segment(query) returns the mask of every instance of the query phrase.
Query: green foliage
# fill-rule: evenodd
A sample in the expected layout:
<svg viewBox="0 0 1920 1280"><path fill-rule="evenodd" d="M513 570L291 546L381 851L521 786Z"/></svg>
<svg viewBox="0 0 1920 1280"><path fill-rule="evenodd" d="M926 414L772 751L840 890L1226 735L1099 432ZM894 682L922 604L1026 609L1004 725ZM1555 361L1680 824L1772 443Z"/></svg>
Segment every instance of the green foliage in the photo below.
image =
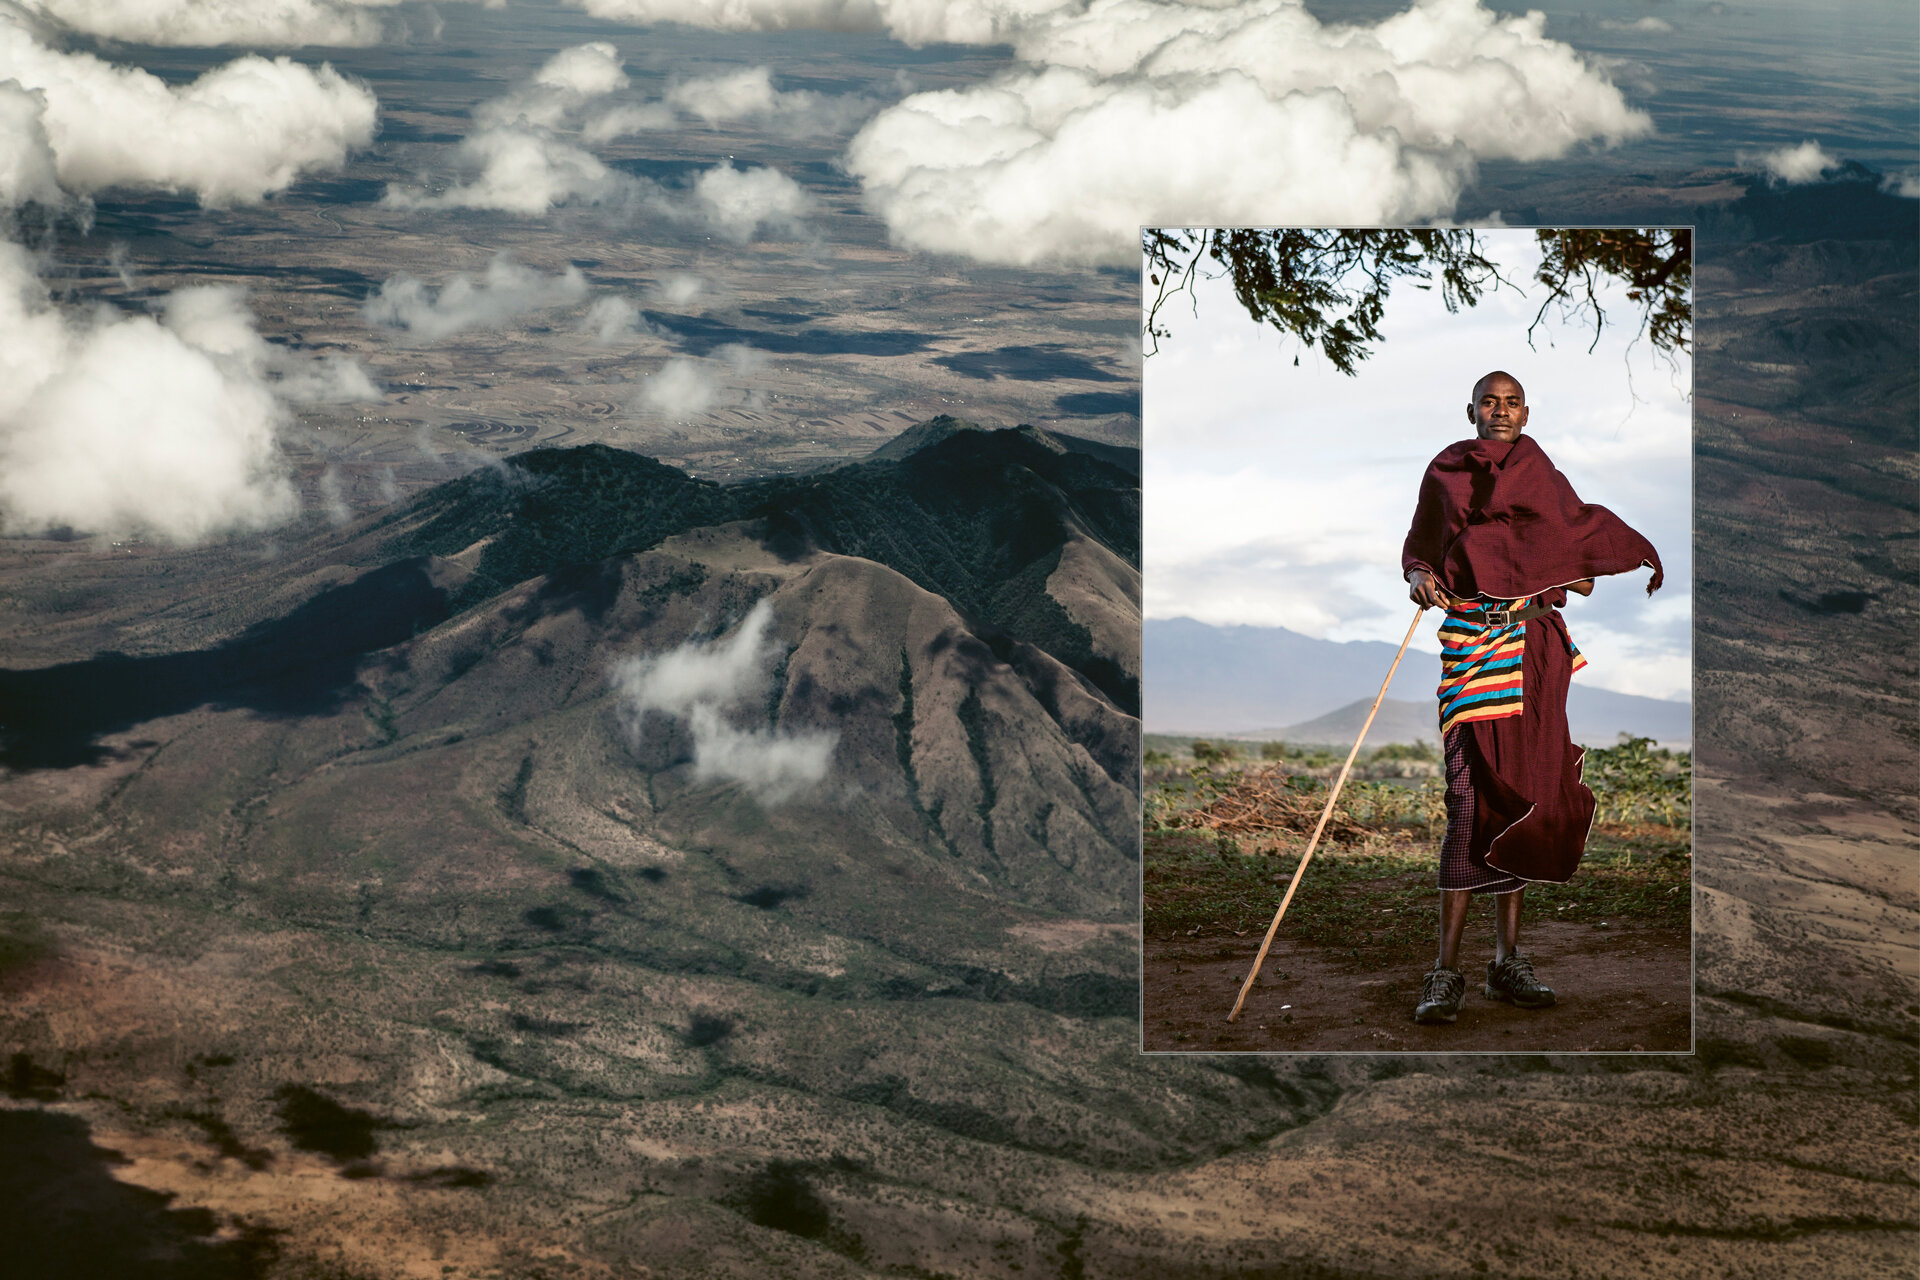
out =
<svg viewBox="0 0 1920 1280"><path fill-rule="evenodd" d="M1412 744L1393 743L1384 745L1371 752L1368 758L1370 763L1393 761L1406 761L1422 763L1439 763L1441 756L1435 745L1421 738Z"/></svg>
<svg viewBox="0 0 1920 1280"><path fill-rule="evenodd" d="M1150 284L1159 290L1149 307L1148 334L1156 341L1170 333L1159 320L1160 303L1190 280L1203 257L1224 270L1241 305L1251 317L1320 350L1336 368L1350 376L1371 351L1366 344L1377 341L1386 303L1395 280L1431 281L1437 273L1448 311L1476 304L1482 292L1503 282L1494 263L1481 253L1475 232L1464 229L1370 229L1364 230L1211 228L1145 231Z"/></svg>
<svg viewBox="0 0 1920 1280"><path fill-rule="evenodd" d="M1596 346L1606 318L1596 295L1601 282L1608 277L1626 283L1628 300L1640 304L1642 329L1655 347L1661 351L1688 350L1691 336L1691 229L1614 229L1542 229L1535 233L1544 257L1535 277L1550 290L1528 331L1529 341L1550 307L1557 307L1560 314L1591 312Z"/></svg>
<svg viewBox="0 0 1920 1280"><path fill-rule="evenodd" d="M1434 849L1425 843L1392 845L1366 853L1319 851L1306 871L1307 883L1289 907L1285 925L1290 938L1337 950L1374 968L1400 967L1432 957L1438 908ZM1143 866L1144 927L1151 935L1224 931L1256 939L1268 924L1298 864L1300 850L1227 856L1212 832L1162 830L1147 833ZM1690 866L1682 843L1651 838L1596 837L1577 877L1569 884L1531 886L1524 907L1528 920L1553 919L1595 926L1686 928L1691 919Z"/></svg>
<svg viewBox="0 0 1920 1280"><path fill-rule="evenodd" d="M1172 334L1164 317L1173 294L1192 293L1193 278L1212 269L1231 281L1237 301L1250 317L1321 351L1336 368L1351 377L1381 336L1380 324L1394 283L1403 279L1422 291L1438 286L1449 313L1477 305L1484 292L1511 284L1483 252L1479 234L1466 228L1384 230L1148 228L1142 234L1151 295L1146 327L1153 344ZM1640 331L1661 351L1688 350L1691 338L1691 230L1662 228L1544 229L1536 234L1544 258L1534 277L1548 292L1527 332L1529 344L1551 308L1562 320L1590 316L1596 343L1606 321L1598 291L1609 278L1625 285L1628 299L1639 307Z"/></svg>
<svg viewBox="0 0 1920 1280"><path fill-rule="evenodd" d="M1597 821L1605 823L1653 822L1669 826L1690 826L1692 807L1691 755L1653 748L1650 738L1629 738L1616 747L1589 750L1584 757L1583 779L1597 799Z"/></svg>

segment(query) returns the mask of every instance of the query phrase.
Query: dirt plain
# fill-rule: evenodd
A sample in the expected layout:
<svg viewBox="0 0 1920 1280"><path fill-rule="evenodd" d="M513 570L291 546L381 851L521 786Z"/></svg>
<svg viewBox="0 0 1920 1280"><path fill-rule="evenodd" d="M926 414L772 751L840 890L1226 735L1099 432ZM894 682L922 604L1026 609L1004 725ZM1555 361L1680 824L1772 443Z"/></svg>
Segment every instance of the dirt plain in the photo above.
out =
<svg viewBox="0 0 1920 1280"><path fill-rule="evenodd" d="M1547 921L1527 927L1521 949L1534 959L1540 979L1556 990L1557 1004L1546 1010L1525 1010L1483 996L1481 964L1467 961L1467 999L1455 1024L1420 1026L1410 1016L1420 996L1421 974L1413 968L1389 977L1306 944L1277 939L1238 1021L1226 1022L1258 943L1258 934L1226 943L1202 938L1147 939L1143 967L1143 1046L1147 1051L1303 1053L1542 1053L1595 1052L1684 1053L1691 1051L1691 934L1683 929L1611 928Z"/></svg>
<svg viewBox="0 0 1920 1280"><path fill-rule="evenodd" d="M612 906L567 886L572 853L526 835L463 897L472 944L449 944L449 921L381 896L386 868L256 805L294 737L347 727L198 707L111 734L98 764L5 779L4 1166L0 1227L13 1263L39 1276L432 1277L686 1276L1429 1277L1910 1277L1920 1239L1915 1093L1920 1025L1914 730L1913 249L1798 242L1726 251L1702 271L1699 404L1698 1037L1693 1055L1329 1054L1213 1060L1137 1055L1132 1017L1035 1005L1070 943L1076 972L1120 973L1130 961L1107 920L1011 911L971 898L964 962L1015 976L999 1000L926 963L903 890L859 929L818 913L828 894L752 908L709 844L663 842L669 895ZM281 1090L308 1087L365 1118L375 1157L339 1161L294 1144ZM224 844L256 828L293 842L277 898L221 879ZM44 648L16 622L22 659L110 640L75 596ZM477 773L460 787L385 795L395 811L431 794L484 829L501 811ZM841 990L830 984L849 959L919 988ZM201 739L221 740L238 771L192 766ZM772 879L787 849L767 849L732 874ZM195 787L165 785L174 759L207 773Z"/></svg>

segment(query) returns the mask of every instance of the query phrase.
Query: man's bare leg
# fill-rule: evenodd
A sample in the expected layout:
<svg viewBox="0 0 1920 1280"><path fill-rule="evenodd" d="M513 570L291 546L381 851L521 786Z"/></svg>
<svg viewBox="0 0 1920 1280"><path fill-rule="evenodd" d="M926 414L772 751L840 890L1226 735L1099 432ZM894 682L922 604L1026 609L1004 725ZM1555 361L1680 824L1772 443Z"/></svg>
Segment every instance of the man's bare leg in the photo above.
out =
<svg viewBox="0 0 1920 1280"><path fill-rule="evenodd" d="M1458 969L1457 954L1472 895L1468 890L1442 890L1439 937L1439 950L1438 967L1445 969Z"/></svg>
<svg viewBox="0 0 1920 1280"><path fill-rule="evenodd" d="M1539 982L1533 972L1530 960L1520 955L1517 949L1520 916L1524 888L1497 895L1495 910L1496 928L1496 952L1494 961L1489 964L1484 994L1490 999L1506 1000L1522 1008L1544 1008L1555 1003L1556 996L1552 989Z"/></svg>
<svg viewBox="0 0 1920 1280"><path fill-rule="evenodd" d="M1415 1021L1424 1024L1448 1024L1454 1022L1460 1010L1465 991L1465 980L1457 966L1457 954L1471 895L1468 891L1442 890L1439 937L1440 951L1436 966L1423 977L1421 998L1414 1012Z"/></svg>
<svg viewBox="0 0 1920 1280"><path fill-rule="evenodd" d="M1496 944L1494 958L1496 964L1503 961L1511 954L1516 954L1524 888L1496 895L1495 913L1496 929Z"/></svg>

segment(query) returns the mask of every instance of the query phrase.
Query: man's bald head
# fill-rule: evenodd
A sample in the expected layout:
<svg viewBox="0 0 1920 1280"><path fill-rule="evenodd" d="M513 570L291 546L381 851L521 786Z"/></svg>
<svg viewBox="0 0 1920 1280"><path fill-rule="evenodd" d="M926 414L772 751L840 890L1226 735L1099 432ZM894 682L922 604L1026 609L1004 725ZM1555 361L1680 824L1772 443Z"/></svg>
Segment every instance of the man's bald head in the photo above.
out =
<svg viewBox="0 0 1920 1280"><path fill-rule="evenodd" d="M1468 419L1473 423L1479 438L1509 441L1517 439L1529 419L1524 390L1518 380L1503 371L1494 371L1483 376L1474 386L1472 402L1467 407Z"/></svg>
<svg viewBox="0 0 1920 1280"><path fill-rule="evenodd" d="M1483 376L1474 386L1472 394L1472 401L1477 404L1488 384L1493 380L1502 379L1512 384L1519 393L1523 404L1525 397L1524 389L1515 377L1505 371L1495 370Z"/></svg>

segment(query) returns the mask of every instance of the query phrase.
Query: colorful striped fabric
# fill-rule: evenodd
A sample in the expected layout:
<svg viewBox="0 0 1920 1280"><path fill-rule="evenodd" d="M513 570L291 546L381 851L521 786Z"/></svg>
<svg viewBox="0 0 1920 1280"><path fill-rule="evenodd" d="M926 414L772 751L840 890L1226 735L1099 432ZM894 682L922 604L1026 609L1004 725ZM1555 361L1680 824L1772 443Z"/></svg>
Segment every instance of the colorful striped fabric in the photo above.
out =
<svg viewBox="0 0 1920 1280"><path fill-rule="evenodd" d="M1448 609L1440 630L1442 677L1438 690L1440 729L1442 737L1458 723L1521 715L1523 700L1522 668L1526 626L1524 622L1495 627L1484 620L1487 611L1499 609L1517 611L1535 603L1536 596L1509 601L1478 601ZM1577 672L1587 664L1569 638L1572 671Z"/></svg>

